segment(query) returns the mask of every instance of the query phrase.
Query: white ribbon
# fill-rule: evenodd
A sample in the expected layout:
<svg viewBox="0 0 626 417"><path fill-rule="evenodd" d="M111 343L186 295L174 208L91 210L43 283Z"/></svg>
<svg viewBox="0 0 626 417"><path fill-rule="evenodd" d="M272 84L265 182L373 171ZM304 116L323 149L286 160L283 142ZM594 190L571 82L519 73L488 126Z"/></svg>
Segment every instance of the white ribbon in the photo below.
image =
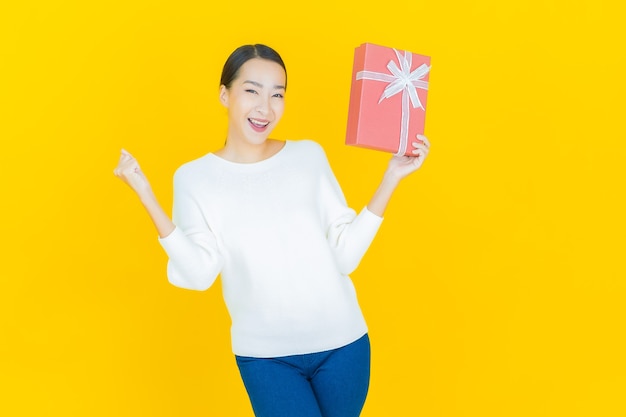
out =
<svg viewBox="0 0 626 417"><path fill-rule="evenodd" d="M369 80L387 82L388 84L385 88L378 102L379 104L385 99L402 92L402 111L399 149L396 155L400 156L405 154L408 146L409 108L409 100L413 108L420 108L425 111L425 109L420 100L417 93L417 88L428 90L428 82L421 80L430 70L430 67L425 64L421 65L411 73L412 58L412 54L406 50L403 57L395 48L394 51L398 59L400 67L392 60L387 64L387 68L391 74L381 73L370 71L359 71L356 75L356 80L364 79Z"/></svg>

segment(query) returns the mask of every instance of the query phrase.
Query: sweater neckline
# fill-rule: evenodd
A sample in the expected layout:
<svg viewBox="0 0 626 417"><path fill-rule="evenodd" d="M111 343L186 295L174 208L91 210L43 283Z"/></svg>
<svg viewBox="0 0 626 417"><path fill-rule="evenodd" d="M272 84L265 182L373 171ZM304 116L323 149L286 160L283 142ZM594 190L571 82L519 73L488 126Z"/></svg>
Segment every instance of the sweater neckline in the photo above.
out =
<svg viewBox="0 0 626 417"><path fill-rule="evenodd" d="M211 160L215 161L224 168L235 171L244 172L258 172L259 170L263 170L276 164L281 159L287 148L291 146L291 141L285 139L285 143L281 149L273 155L269 157L256 162L234 162L216 155L212 152L207 155Z"/></svg>
<svg viewBox="0 0 626 417"><path fill-rule="evenodd" d="M280 159L282 154L285 153L286 149L291 146L291 141L285 139L284 143L285 142L281 149L274 154L267 158L260 161L249 163L236 162L230 161L219 156L212 152L208 154L208 157L226 167L232 168L238 170L256 170L260 168L264 168L268 166L273 165L276 161Z"/></svg>

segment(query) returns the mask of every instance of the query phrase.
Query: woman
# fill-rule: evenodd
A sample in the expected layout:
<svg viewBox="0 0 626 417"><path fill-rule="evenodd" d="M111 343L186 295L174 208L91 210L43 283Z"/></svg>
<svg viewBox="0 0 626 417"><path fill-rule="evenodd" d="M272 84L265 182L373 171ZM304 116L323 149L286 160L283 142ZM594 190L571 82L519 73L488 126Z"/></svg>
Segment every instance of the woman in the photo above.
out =
<svg viewBox="0 0 626 417"><path fill-rule="evenodd" d="M173 285L204 291L221 273L224 298L232 319L232 348L256 417L351 417L360 415L368 391L370 354L367 330L349 274L356 268L379 228L385 208L400 180L420 167L429 151L428 139L420 135L414 143L414 157L392 157L381 183L370 202L358 215L348 207L321 147L311 140L281 141L267 138L282 116L287 82L285 66L279 54L265 45L246 45L235 50L224 65L218 99L228 110L228 129L225 147L179 167L174 177L173 222L160 206L137 162L128 152L123 151L115 173L135 191L156 226L161 244L168 255L168 279Z"/></svg>

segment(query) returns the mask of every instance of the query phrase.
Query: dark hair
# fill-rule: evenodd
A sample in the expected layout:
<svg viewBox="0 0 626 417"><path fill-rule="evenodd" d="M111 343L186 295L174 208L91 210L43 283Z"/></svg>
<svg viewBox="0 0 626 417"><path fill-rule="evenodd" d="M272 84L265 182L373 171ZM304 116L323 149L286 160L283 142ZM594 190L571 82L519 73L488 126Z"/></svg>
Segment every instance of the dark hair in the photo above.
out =
<svg viewBox="0 0 626 417"><path fill-rule="evenodd" d="M252 45L244 45L239 47L229 56L224 65L221 77L220 85L224 85L228 89L230 88L232 83L236 78L242 65L249 60L255 58L259 58L272 61L280 65L285 72L285 89L286 87L286 80L287 74L285 65L281 57L275 50L268 46L261 44L256 44Z"/></svg>

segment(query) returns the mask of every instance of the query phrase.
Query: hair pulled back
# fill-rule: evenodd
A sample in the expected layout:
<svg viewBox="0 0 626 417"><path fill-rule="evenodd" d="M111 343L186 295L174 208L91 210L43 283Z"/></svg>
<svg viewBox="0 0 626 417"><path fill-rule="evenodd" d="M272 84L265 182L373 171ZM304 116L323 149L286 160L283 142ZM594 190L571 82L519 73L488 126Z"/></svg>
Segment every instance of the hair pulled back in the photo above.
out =
<svg viewBox="0 0 626 417"><path fill-rule="evenodd" d="M240 69L243 64L249 60L255 58L259 58L272 61L280 65L285 72L285 88L287 75L285 64L280 56L275 50L268 46L261 44L256 44L252 45L244 45L239 47L233 51L226 61L223 68L221 78L220 85L224 85L228 89L230 89L232 83L237 77Z"/></svg>

